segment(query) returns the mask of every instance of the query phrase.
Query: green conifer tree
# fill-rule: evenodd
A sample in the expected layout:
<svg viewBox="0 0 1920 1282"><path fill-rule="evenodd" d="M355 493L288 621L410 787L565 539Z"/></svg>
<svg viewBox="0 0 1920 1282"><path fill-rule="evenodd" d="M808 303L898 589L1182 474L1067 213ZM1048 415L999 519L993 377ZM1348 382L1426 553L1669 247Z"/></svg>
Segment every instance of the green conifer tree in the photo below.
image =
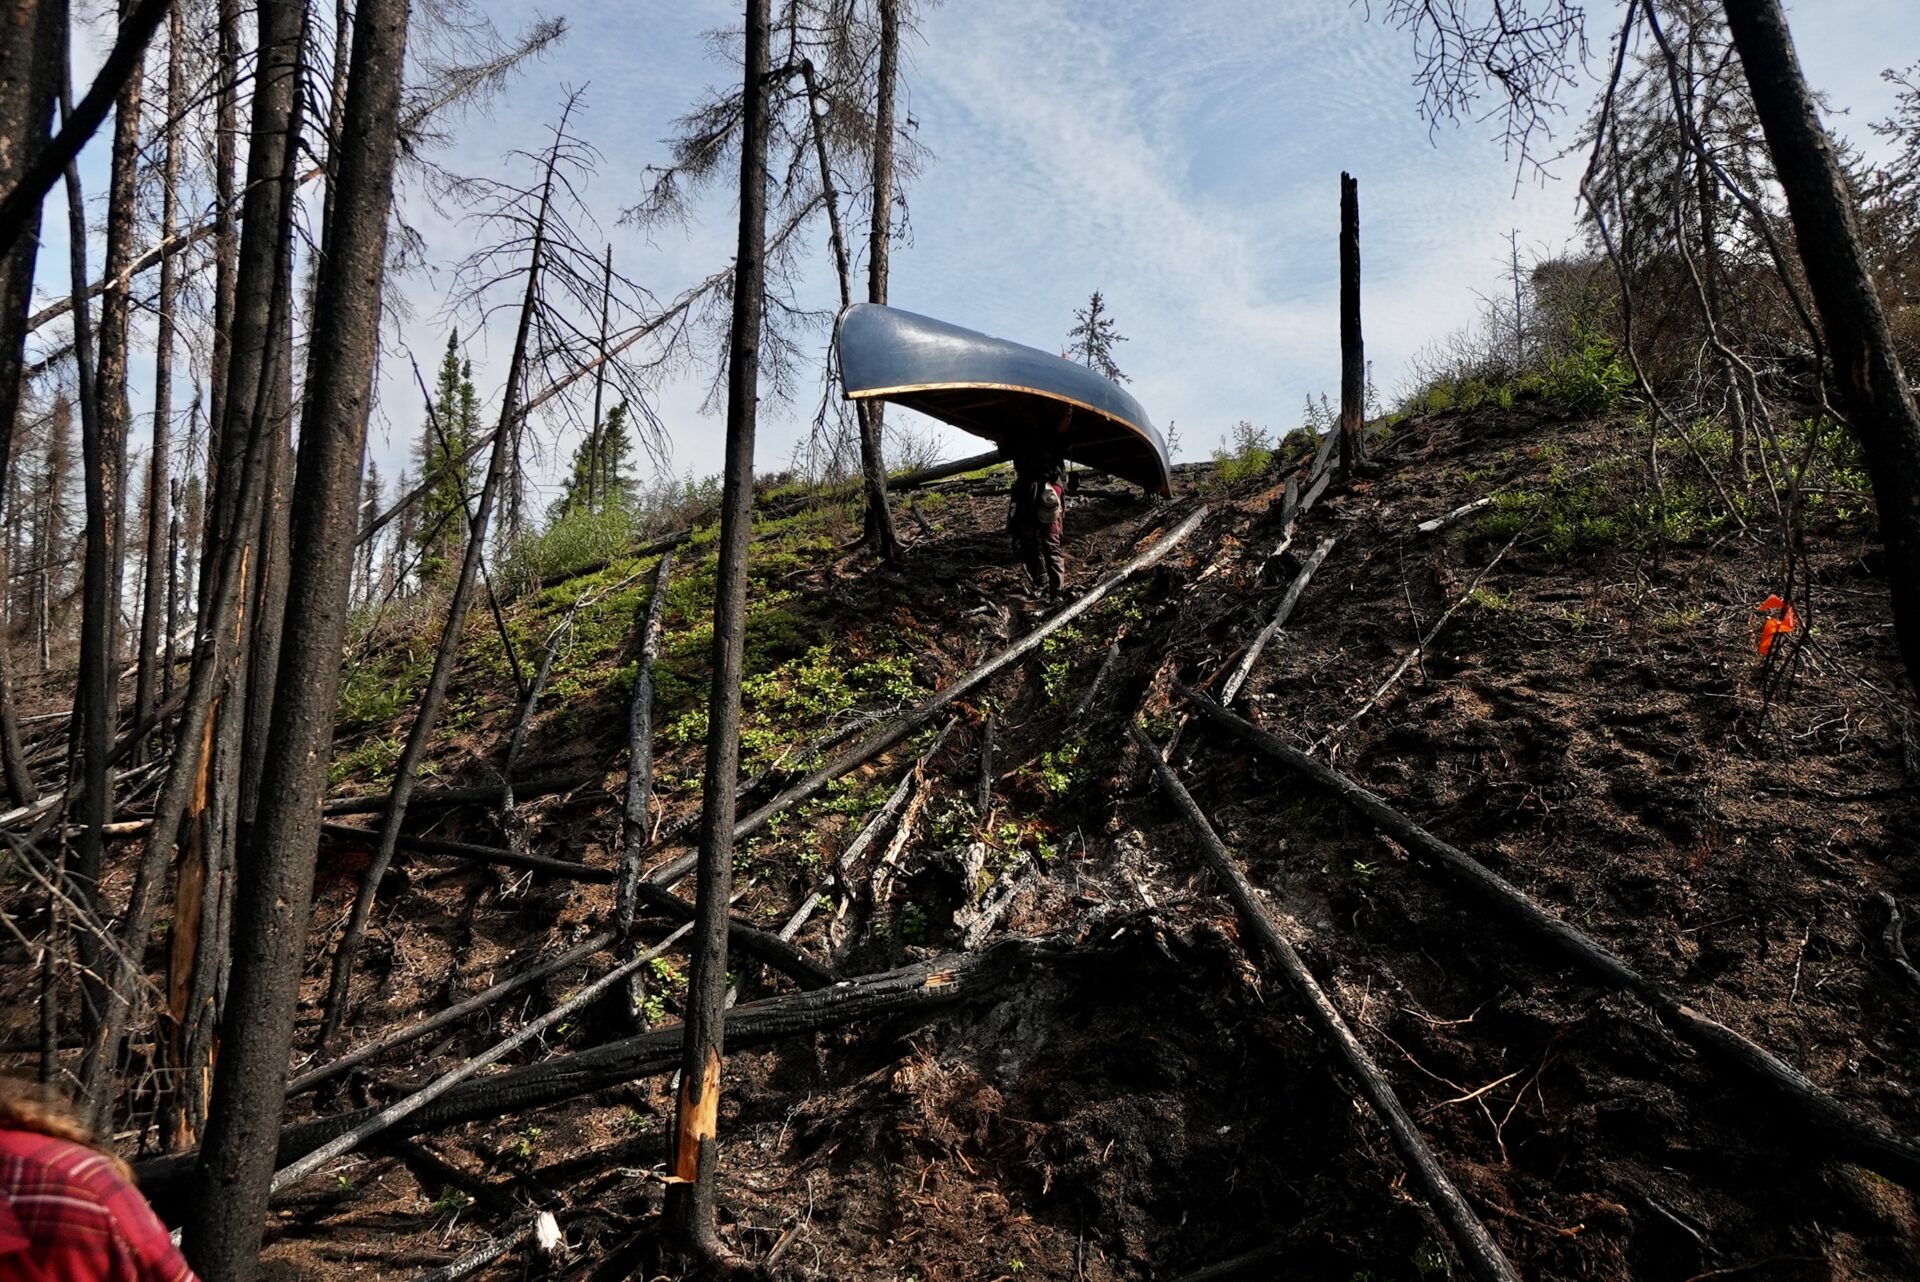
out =
<svg viewBox="0 0 1920 1282"><path fill-rule="evenodd" d="M627 425L629 406L623 401L613 406L597 432L589 432L576 449L563 493L548 510L549 521L582 511L594 514L632 509L636 500L635 483L626 471L633 445Z"/></svg>
<svg viewBox="0 0 1920 1282"><path fill-rule="evenodd" d="M1069 332L1068 356L1116 383L1130 381L1114 361L1114 351L1118 344L1129 340L1118 332L1111 314L1106 311L1102 292L1095 290L1086 308L1076 310L1074 314L1077 323Z"/></svg>
<svg viewBox="0 0 1920 1282"><path fill-rule="evenodd" d="M457 331L450 336L432 400L432 413L426 417L414 455L422 478L428 487L419 506L418 547L420 551L418 576L421 587L435 586L460 562L468 530L468 497L473 488L473 462L466 458L481 433L479 401L472 382L471 363L461 360Z"/></svg>

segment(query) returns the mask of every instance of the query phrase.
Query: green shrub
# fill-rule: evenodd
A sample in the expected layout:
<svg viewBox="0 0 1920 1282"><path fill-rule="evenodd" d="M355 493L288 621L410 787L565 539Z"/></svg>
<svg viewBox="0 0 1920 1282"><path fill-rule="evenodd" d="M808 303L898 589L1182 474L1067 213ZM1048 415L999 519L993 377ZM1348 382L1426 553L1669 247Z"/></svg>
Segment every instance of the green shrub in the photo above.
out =
<svg viewBox="0 0 1920 1282"><path fill-rule="evenodd" d="M1270 432L1243 419L1233 426L1230 439L1213 452L1215 480L1225 484L1235 484L1265 473L1272 464L1274 456L1273 438Z"/></svg>
<svg viewBox="0 0 1920 1282"><path fill-rule="evenodd" d="M1542 393L1546 400L1570 414L1594 414L1607 412L1617 406L1634 385L1635 379L1611 338L1597 329L1575 328L1575 343L1565 350L1549 356L1542 378Z"/></svg>
<svg viewBox="0 0 1920 1282"><path fill-rule="evenodd" d="M502 580L520 590L603 563L629 549L635 541L636 527L634 514L625 509L611 509L598 512L576 509L557 518L544 531L522 538L510 548L502 568Z"/></svg>

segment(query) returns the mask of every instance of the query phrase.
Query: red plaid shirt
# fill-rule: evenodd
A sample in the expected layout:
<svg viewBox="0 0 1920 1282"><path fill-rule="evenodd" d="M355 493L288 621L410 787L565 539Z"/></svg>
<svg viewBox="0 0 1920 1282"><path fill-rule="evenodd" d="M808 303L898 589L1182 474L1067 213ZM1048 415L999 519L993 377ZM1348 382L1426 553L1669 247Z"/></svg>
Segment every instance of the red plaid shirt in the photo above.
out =
<svg viewBox="0 0 1920 1282"><path fill-rule="evenodd" d="M195 1282L193 1273L173 1245L167 1230L138 1191L98 1152L70 1142L30 1131L0 1128L0 1278L10 1282Z"/></svg>

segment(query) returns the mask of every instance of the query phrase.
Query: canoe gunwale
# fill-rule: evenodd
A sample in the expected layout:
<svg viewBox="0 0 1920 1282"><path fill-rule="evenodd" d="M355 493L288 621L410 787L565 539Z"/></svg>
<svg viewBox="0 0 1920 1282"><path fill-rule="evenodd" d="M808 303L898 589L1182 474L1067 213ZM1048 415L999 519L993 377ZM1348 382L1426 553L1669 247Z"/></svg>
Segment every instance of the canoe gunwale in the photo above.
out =
<svg viewBox="0 0 1920 1282"><path fill-rule="evenodd" d="M913 384L878 388L843 391L843 399L854 400L892 397L932 391L988 390L1030 394L1085 410L1105 420L1121 424L1137 435L1146 435L1140 425L1079 399L1045 388L1022 384L970 380Z"/></svg>

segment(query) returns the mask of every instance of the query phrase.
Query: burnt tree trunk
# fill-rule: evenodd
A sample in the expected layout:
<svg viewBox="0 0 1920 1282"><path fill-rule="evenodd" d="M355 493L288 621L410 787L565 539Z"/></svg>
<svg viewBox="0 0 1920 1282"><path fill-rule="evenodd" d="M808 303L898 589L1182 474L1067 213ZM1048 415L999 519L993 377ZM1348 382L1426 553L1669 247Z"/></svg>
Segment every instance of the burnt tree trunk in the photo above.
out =
<svg viewBox="0 0 1920 1282"><path fill-rule="evenodd" d="M319 822L332 742L357 521L359 479L376 357L408 14L407 0L362 0L356 11L344 135L353 141L338 163L336 198L319 267L288 563L286 651L278 673L252 857L242 863L236 894L235 964L205 1142L195 1174L196 1199L187 1238L195 1268L208 1277L240 1277L258 1258L283 1104L295 1006L303 968Z"/></svg>
<svg viewBox="0 0 1920 1282"><path fill-rule="evenodd" d="M167 619L169 575L161 569L170 565L168 539L170 528L170 428L177 266L169 256L160 265L152 423L148 474L145 579L140 625L134 711L136 725L148 719L157 705L160 685L161 631L171 626ZM170 9L165 136L162 181L161 235L163 240L174 233L179 170L179 123L184 107L181 44L184 26L179 6Z"/></svg>
<svg viewBox="0 0 1920 1282"><path fill-rule="evenodd" d="M768 0L746 0L738 243L734 274L728 376L727 433L703 799L696 886L696 916L675 1122L667 1164L675 1181L666 1191L665 1220L669 1250L703 1265L727 1258L714 1227L718 1102L723 1054L729 906L747 601L747 558L752 535L753 457L763 307L768 107L767 82Z"/></svg>
<svg viewBox="0 0 1920 1282"><path fill-rule="evenodd" d="M898 0L876 0L881 24L873 158L873 183L869 251L869 303L886 304L888 296L892 204L893 200L895 108L898 65ZM861 455L866 498L865 535L871 551L888 561L898 555L899 545L890 510L882 448L884 405L877 400L862 400L859 406Z"/></svg>
<svg viewBox="0 0 1920 1282"><path fill-rule="evenodd" d="M612 477L603 476L605 443L602 437L604 399L609 341L613 246L609 242L605 250L602 283L602 291L597 350L599 358L596 364L592 421L590 430L587 477L587 508L589 512L599 512L606 497L606 486Z"/></svg>
<svg viewBox="0 0 1920 1282"><path fill-rule="evenodd" d="M299 142L304 5L283 0L259 6L259 53L256 62L243 232L235 277L231 349L220 431L234 453L221 467L225 509L207 535L204 582L206 600L176 744L155 808L155 824L135 876L120 934L123 955L136 960L144 955L158 901L158 889L177 850L182 818L205 798L224 796L223 782L204 773L224 685L238 679L234 637L249 576L250 538L257 525L267 471L268 404L277 376L276 363L290 356L290 301L286 289L294 237L292 199ZM103 1036L89 1038L82 1079L91 1087L103 1082L143 976L116 959L112 967L110 1006ZM176 893L174 929L205 935L202 910ZM178 874L184 888L215 883L188 858ZM188 856L207 850L211 836L197 828L188 834ZM176 953L199 954L176 939Z"/></svg>
<svg viewBox="0 0 1920 1282"><path fill-rule="evenodd" d="M1847 185L1804 78L1779 0L1750 0L1723 6L1794 227L1798 250L1832 358L1840 403L1860 440L1872 481L1883 539L1896 633L1910 682L1920 692L1920 414L1900 366L1884 311L1871 281Z"/></svg>
<svg viewBox="0 0 1920 1282"><path fill-rule="evenodd" d="M1357 181L1344 171L1341 176L1340 291L1340 318L1342 374L1341 381L1340 442L1342 467L1350 473L1365 460L1365 365L1361 323L1359 225Z"/></svg>
<svg viewBox="0 0 1920 1282"><path fill-rule="evenodd" d="M97 343L96 394L107 467L108 533L111 558L109 582L109 654L117 677L122 649L120 607L127 552L128 443L131 416L128 392L128 365L131 319L131 283L127 273L133 258L145 57L136 58L117 99L111 149L103 276L108 284L101 297ZM119 11L123 26L137 9L134 0L120 0Z"/></svg>
<svg viewBox="0 0 1920 1282"><path fill-rule="evenodd" d="M75 777L80 792L74 812L80 831L75 853L75 881L82 907L97 918L98 883L104 854L104 825L111 819L108 756L112 724L111 599L109 595L110 556L106 452L93 376L90 309L86 305L86 208L76 159L65 166L71 284L75 298L74 335L77 392L81 421L84 510L81 631L78 679L75 694ZM75 934L82 975L82 1037L91 1052L103 1030L105 996L99 980L101 953L94 933L83 929ZM72 126L70 54L60 88L62 119ZM97 1084L83 1078L79 1103L90 1113L99 1104Z"/></svg>
<svg viewBox="0 0 1920 1282"><path fill-rule="evenodd" d="M129 78L134 75L148 42L173 0L139 0L122 11L123 17L113 45L84 98L75 107L69 82L63 100L60 131L33 155L18 179L0 190L0 255L9 251L28 234L28 228L37 221L41 204L55 183L59 182L103 121ZM25 19L31 10L17 2L9 7L8 40L27 37L27 22L14 25L15 14ZM68 5L55 5L50 14L57 23L70 17ZM89 285L84 281L74 287L75 304L90 296Z"/></svg>
<svg viewBox="0 0 1920 1282"><path fill-rule="evenodd" d="M64 59L63 6L53 0L18 0L8 20L8 39L0 44L0 190L13 188L47 145ZM18 242L0 248L0 492L6 491L12 471L11 449L20 395L24 384L23 355L41 216L40 201L35 201ZM10 800L17 806L31 805L39 795L25 764L12 698L5 649L0 644L0 766ZM8 523L17 527L25 518L18 510L9 510ZM44 565L48 556L36 556L35 563Z"/></svg>

